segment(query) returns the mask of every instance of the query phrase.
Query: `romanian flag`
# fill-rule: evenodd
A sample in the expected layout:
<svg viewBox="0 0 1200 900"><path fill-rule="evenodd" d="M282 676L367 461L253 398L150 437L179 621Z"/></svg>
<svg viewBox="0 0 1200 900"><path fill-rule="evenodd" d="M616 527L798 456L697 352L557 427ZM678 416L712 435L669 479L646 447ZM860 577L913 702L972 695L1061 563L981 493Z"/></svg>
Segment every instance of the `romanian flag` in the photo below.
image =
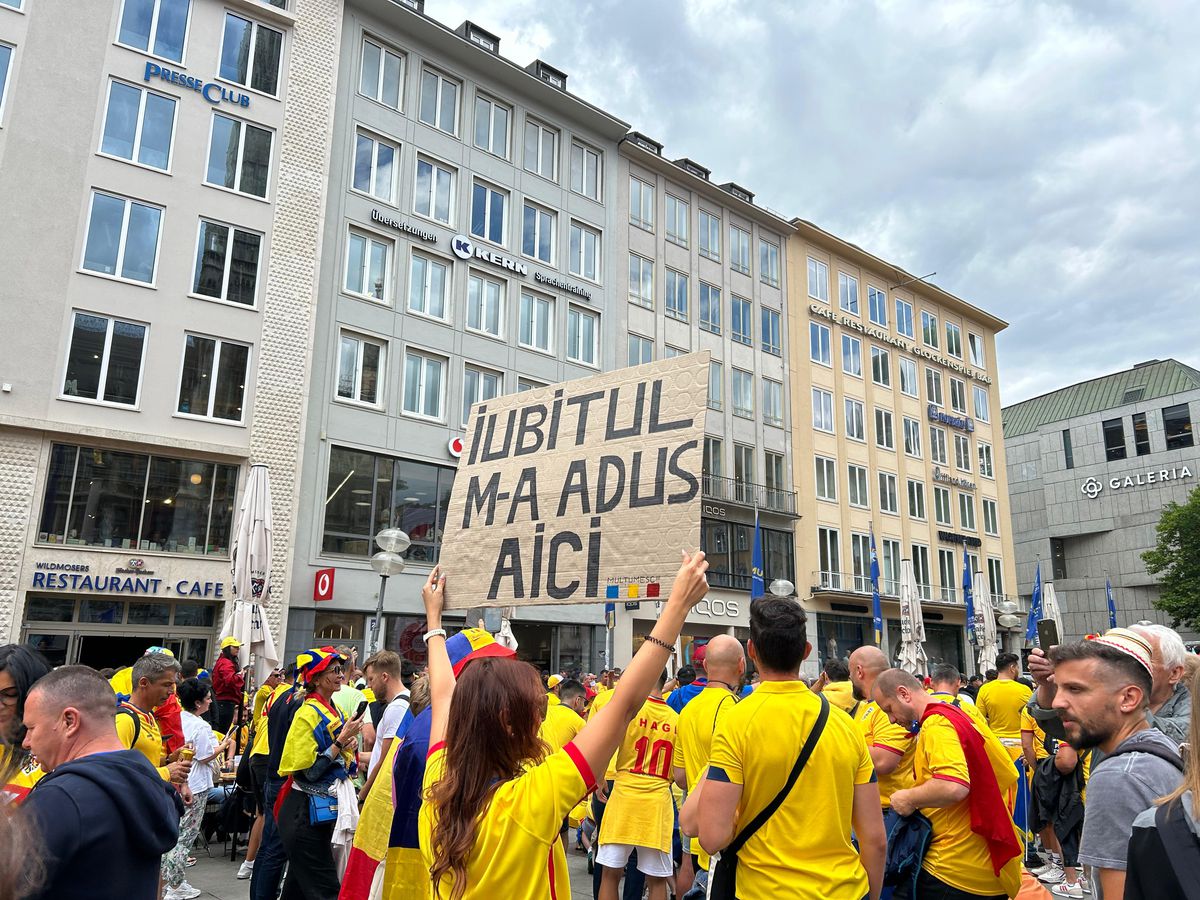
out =
<svg viewBox="0 0 1200 900"><path fill-rule="evenodd" d="M421 854L418 837L418 817L422 800L422 787L429 748L432 710L427 708L414 719L394 760L390 801L394 808L387 850L382 900L429 900L430 879Z"/></svg>
<svg viewBox="0 0 1200 900"><path fill-rule="evenodd" d="M374 884L383 878L392 821L392 766L403 741L395 740L380 763L382 767L362 807L358 825L342 882L339 900L366 900L373 895Z"/></svg>

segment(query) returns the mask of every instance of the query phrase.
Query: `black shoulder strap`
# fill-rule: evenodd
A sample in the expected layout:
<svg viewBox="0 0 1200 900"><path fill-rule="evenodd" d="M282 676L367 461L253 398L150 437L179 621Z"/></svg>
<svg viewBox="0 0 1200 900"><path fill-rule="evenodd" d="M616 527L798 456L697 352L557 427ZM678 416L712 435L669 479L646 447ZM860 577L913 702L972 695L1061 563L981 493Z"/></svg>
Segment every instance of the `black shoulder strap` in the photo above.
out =
<svg viewBox="0 0 1200 900"><path fill-rule="evenodd" d="M131 742L131 747L137 744L141 729L141 725L140 718L136 712L126 706L122 705L117 708L117 715L123 714L129 716L134 721L134 731L133 738Z"/></svg>
<svg viewBox="0 0 1200 900"><path fill-rule="evenodd" d="M1134 743L1105 756L1105 760L1135 752L1145 753L1159 758L1171 764L1181 772L1186 771L1181 755L1155 743Z"/></svg>
<svg viewBox="0 0 1200 900"><path fill-rule="evenodd" d="M1162 846L1175 869L1176 878L1186 897L1190 900L1197 900L1200 895L1200 856L1197 852L1198 846L1197 839L1186 822L1183 797L1158 806L1155 815L1155 824Z"/></svg>
<svg viewBox="0 0 1200 900"><path fill-rule="evenodd" d="M782 789L762 811L745 827L721 854L729 856L736 855L745 844L769 819L779 808L790 793L815 748L829 716L829 704L824 695L820 695L821 709L817 719Z"/></svg>
<svg viewBox="0 0 1200 900"><path fill-rule="evenodd" d="M711 734L715 734L715 729L717 724L717 720L720 712L727 700L733 700L736 704L736 699L732 694L728 694L721 698L714 712L714 716L712 726L710 730Z"/></svg>

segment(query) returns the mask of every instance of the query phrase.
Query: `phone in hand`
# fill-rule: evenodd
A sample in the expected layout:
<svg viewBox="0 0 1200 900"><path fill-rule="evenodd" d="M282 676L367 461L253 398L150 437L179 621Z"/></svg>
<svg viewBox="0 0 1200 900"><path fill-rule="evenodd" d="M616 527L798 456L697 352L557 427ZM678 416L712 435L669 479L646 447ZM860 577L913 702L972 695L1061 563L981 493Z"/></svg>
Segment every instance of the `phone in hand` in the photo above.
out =
<svg viewBox="0 0 1200 900"><path fill-rule="evenodd" d="M1053 619L1042 619L1037 622L1038 640L1039 646L1044 652L1060 643L1060 636L1058 632L1057 622Z"/></svg>
<svg viewBox="0 0 1200 900"><path fill-rule="evenodd" d="M353 718L357 720L362 718L369 705L367 700L363 699L357 708Z"/></svg>

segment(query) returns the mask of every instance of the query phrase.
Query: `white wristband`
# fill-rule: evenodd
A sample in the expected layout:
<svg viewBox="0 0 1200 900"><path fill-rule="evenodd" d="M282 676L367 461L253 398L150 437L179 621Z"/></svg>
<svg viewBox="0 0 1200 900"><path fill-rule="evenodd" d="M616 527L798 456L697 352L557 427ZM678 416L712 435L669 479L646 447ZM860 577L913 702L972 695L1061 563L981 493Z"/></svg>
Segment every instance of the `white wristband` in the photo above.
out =
<svg viewBox="0 0 1200 900"><path fill-rule="evenodd" d="M440 628L436 629L433 629L425 633L422 639L427 643L430 638L433 637L439 636L445 639L447 634L444 628Z"/></svg>

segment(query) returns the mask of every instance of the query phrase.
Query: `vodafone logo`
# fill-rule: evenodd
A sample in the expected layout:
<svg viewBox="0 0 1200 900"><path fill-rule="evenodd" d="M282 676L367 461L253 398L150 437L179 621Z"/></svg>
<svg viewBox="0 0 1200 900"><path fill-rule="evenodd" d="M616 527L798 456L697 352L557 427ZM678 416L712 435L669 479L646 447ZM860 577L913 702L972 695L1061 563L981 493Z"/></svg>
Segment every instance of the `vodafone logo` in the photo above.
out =
<svg viewBox="0 0 1200 900"><path fill-rule="evenodd" d="M454 437L448 443L448 450L451 456L456 459L460 458L464 449L463 439L460 437Z"/></svg>

